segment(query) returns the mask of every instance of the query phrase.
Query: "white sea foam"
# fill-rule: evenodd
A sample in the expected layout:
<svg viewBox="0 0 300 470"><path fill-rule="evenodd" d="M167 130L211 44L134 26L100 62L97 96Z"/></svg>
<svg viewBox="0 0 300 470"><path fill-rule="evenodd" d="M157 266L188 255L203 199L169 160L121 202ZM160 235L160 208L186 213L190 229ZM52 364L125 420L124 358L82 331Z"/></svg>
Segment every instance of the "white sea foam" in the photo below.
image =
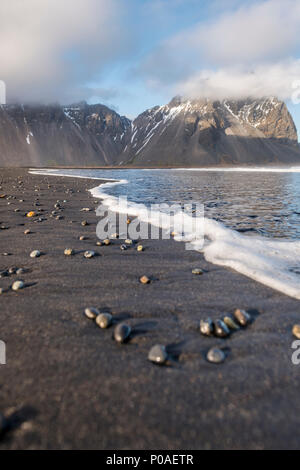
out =
<svg viewBox="0 0 300 470"><path fill-rule="evenodd" d="M287 295L300 300L300 241L270 239L262 237L246 236L226 227L221 223L211 219L205 218L204 223L204 233L206 241L203 248L198 241L192 242L193 248L204 253L206 261L219 265L229 267L250 278ZM164 224L169 222L163 214L156 214L150 220L143 205L136 203L129 203L129 207L122 207L117 198L106 193L107 188L117 184L126 184L126 180L117 181L105 178L91 177L91 179L100 179L108 182L90 190L94 197L102 199L104 204L111 210L122 213L126 212L154 225L158 225L164 228ZM57 170L34 170L30 173L39 174L73 176L68 172ZM295 169L267 170L261 169L258 171L293 171L298 172L300 168ZM231 171L245 171L247 169L231 169ZM249 169L246 171L257 171L259 169ZM88 178L81 175L73 175L77 177ZM176 240L181 240L178 236Z"/></svg>

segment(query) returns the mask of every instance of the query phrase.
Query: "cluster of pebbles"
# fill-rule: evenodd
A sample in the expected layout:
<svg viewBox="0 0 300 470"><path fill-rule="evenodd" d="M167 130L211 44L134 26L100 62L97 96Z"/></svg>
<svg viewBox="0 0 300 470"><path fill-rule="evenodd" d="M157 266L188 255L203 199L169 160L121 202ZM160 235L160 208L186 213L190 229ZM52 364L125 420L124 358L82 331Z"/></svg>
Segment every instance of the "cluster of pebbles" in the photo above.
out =
<svg viewBox="0 0 300 470"><path fill-rule="evenodd" d="M227 338L231 333L240 329L240 328L244 328L252 322L252 318L250 314L246 311L241 309L236 309L232 315L228 314L224 315L222 319L218 319L214 321L209 317L204 320L200 320L200 331L202 335L210 337ZM221 363L225 361L226 356L224 351L216 347L212 347L208 352L206 357L209 362L216 363Z"/></svg>
<svg viewBox="0 0 300 470"><path fill-rule="evenodd" d="M19 276L27 272L28 272L28 270L23 268L11 267L7 269L0 272L0 278L4 278L9 277L15 275ZM22 289L27 286L26 285L24 281L19 279L13 282L10 287L6 289L4 288L0 288L0 294L2 294L10 290L17 291Z"/></svg>
<svg viewBox="0 0 300 470"><path fill-rule="evenodd" d="M106 329L112 326L115 322L111 313L107 312L102 312L98 309L94 307L88 307L90 308L85 308L84 313L87 318L94 321L101 329ZM122 322L117 324L114 328L112 337L117 343L122 344L126 343L129 340L132 333L132 327L126 323ZM156 364L162 365L167 363L168 359L168 354L165 346L161 345L154 345L150 350L148 356L148 360Z"/></svg>

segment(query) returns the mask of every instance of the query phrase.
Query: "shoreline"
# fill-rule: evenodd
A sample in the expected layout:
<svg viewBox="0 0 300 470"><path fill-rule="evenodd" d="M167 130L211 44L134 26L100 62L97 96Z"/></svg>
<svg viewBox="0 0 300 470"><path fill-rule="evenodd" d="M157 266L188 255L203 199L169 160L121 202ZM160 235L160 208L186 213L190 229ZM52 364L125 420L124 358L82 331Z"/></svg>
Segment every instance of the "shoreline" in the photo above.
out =
<svg viewBox="0 0 300 470"><path fill-rule="evenodd" d="M144 240L145 251L139 254L133 247L121 253L119 240L113 240L110 246L97 247L95 229L98 220L94 212L79 212L84 207L95 208L90 179L32 175L22 169L4 169L0 192L17 199L0 198L0 221L10 229L1 231L1 270L11 266L29 269L21 276L29 286L17 293L10 291L2 294L2 317L1 338L7 344L7 364L0 367L2 375L2 412L11 420L16 415L19 422L0 441L0 448L121 449L162 449L297 448L300 404L298 393L300 381L298 368L291 363L292 325L300 321L298 301L255 282L231 270L207 263L199 252L185 251L184 244L169 240ZM200 318L213 317L240 307L251 310L255 320L245 331L239 331L226 340L206 338L199 333ZM83 316L83 308L93 306L111 311L116 321L127 320L134 332L128 344L119 347L111 338L112 330L102 331ZM147 361L148 350L155 343L165 344L173 358L171 367L158 367ZM215 344L228 349L228 357L223 365L208 364L205 358L205 352ZM27 219L23 213L42 208L40 216L48 219L41 222ZM61 201L63 219L57 220L50 215L57 200ZM11 275L0 279L0 287L6 288L20 276ZM143 273L156 279L149 285L143 286L137 281ZM90 260L84 259L83 252L89 248L100 255ZM28 255L34 249L42 250L43 256L33 260ZM65 257L62 251L70 246L77 252L75 256ZM199 267L204 270L203 276L193 276L191 270ZM31 228L32 234L24 235L25 228ZM79 235L85 235L89 239L78 241ZM90 225L80 226L84 218ZM34 206L36 196L40 205ZM18 185L18 177L24 182ZM176 257L173 247L176 242Z"/></svg>

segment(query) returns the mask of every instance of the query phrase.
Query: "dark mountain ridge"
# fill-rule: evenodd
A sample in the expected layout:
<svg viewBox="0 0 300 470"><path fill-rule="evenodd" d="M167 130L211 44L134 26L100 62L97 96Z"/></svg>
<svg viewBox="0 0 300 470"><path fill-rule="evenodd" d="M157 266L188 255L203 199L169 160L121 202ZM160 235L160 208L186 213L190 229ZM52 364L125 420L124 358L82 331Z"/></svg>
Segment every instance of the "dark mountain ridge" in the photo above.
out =
<svg viewBox="0 0 300 470"><path fill-rule="evenodd" d="M213 101L208 99L190 100L175 97L169 104L146 110L132 121L101 104L89 105L85 102L69 106L51 105L12 105L0 106L0 166L36 166L40 167L55 166L138 166L152 167L177 166L194 167L224 165L300 165L300 149L295 125L285 103L275 98Z"/></svg>

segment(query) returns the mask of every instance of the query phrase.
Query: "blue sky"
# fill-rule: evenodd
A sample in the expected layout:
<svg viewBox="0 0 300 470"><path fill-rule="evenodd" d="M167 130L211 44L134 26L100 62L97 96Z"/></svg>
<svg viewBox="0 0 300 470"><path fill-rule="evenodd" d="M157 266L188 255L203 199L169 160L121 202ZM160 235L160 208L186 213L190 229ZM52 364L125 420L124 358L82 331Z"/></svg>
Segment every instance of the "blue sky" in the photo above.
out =
<svg viewBox="0 0 300 470"><path fill-rule="evenodd" d="M175 94L195 98L204 96L217 99L227 98L260 97L268 95L275 95L286 101L300 131L300 106L292 103L293 84L300 79L300 4L299 0L97 0L27 0L23 3L16 0L0 0L0 78L6 82L9 101L36 102L60 102L64 104L84 100L91 102L101 102L132 118L149 107L168 102Z"/></svg>

